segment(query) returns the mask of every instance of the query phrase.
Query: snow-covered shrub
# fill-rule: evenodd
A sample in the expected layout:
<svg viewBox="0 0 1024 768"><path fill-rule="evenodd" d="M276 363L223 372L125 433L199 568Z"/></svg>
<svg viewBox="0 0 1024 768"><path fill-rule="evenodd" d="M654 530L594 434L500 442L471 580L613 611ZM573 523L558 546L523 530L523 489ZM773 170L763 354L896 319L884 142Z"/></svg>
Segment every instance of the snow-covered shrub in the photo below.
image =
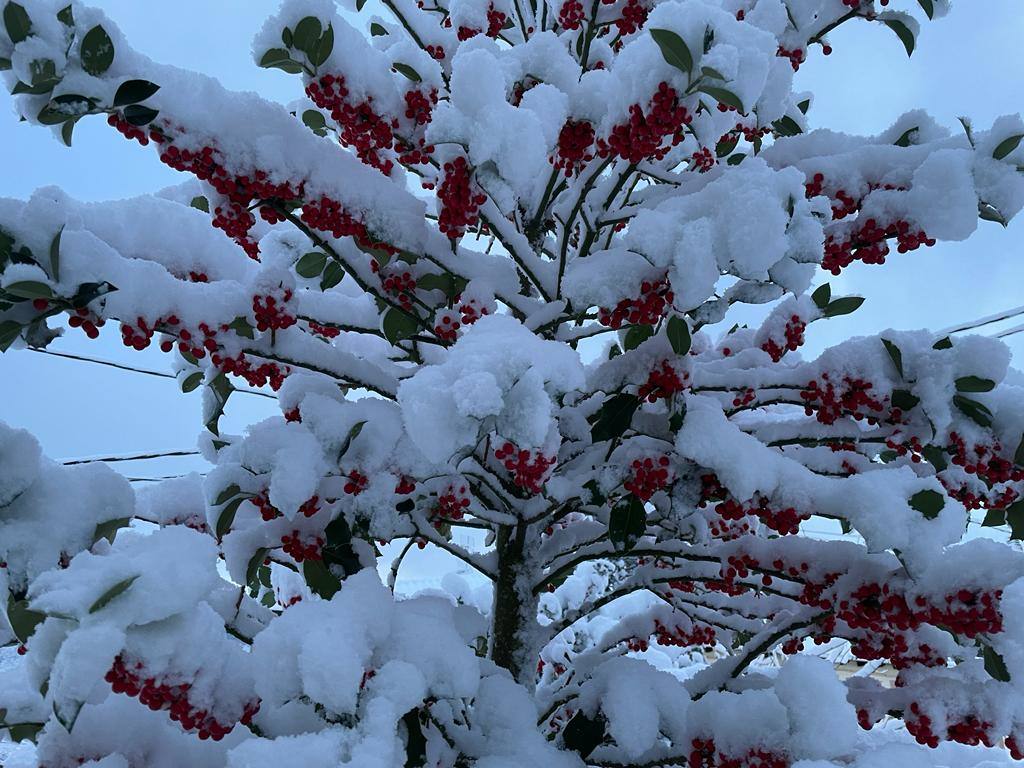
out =
<svg viewBox="0 0 1024 768"><path fill-rule="evenodd" d="M971 510L1024 538L1024 393L1005 347L989 338L900 331L851 340L807 361L798 352L811 325L857 310L863 298L837 295L818 276L971 235L981 219L1006 223L1024 206L1024 122L1016 116L954 134L914 111L874 138L811 129L812 95L793 91L793 70L830 48L826 34L847 21L872 22L912 50L919 22L882 0L521 0L384 0L382 13L355 29L329 0L285 0L254 41L255 63L300 77L305 94L287 108L136 54L110 20L76 0L1 1L0 72L21 116L70 144L76 122L97 115L189 180L156 196L85 205L50 187L23 201L0 198L0 350L45 346L67 326L92 338L116 322L128 347L168 352L183 390L203 389L201 450L214 468L138 495L114 472L53 465L28 434L0 426L0 639L25 657L0 675L0 725L13 739L32 738L40 766L358 767L667 766L753 768L912 765L954 764L957 744L1024 748L1024 559L1011 544L963 539ZM398 600L376 575L381 545L398 541L403 557L413 546L442 548L493 582L492 603L428 595ZM282 414L231 436L219 420L239 380L274 391ZM810 655L817 643L896 670L895 686L863 674L841 681L832 664ZM734 304L767 305L760 328L730 327ZM852 535L826 542L801 533L808 519L827 519ZM946 0L917 0L925 16L945 14ZM475 530L483 545L466 549L451 534Z"/></svg>

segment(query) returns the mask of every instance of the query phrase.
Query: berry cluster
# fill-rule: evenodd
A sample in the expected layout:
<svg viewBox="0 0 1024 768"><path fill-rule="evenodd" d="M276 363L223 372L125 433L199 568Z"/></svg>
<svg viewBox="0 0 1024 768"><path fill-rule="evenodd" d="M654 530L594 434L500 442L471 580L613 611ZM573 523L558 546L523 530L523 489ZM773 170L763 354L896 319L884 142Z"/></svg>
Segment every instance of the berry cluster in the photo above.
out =
<svg viewBox="0 0 1024 768"><path fill-rule="evenodd" d="M140 703L154 711L167 710L171 719L178 722L185 731L195 731L200 739L219 741L233 730L235 723L221 723L206 711L192 704L187 697L192 685L186 682L171 685L166 679L144 678L143 665L140 660L132 664L119 655L115 659L105 678L115 693L138 697ZM246 705L239 722L248 727L261 705L258 700Z"/></svg>
<svg viewBox="0 0 1024 768"><path fill-rule="evenodd" d="M345 493L353 496L358 495L366 489L368 482L368 477L357 470L352 470L348 475L348 480L345 484L343 489Z"/></svg>
<svg viewBox="0 0 1024 768"><path fill-rule="evenodd" d="M280 303L274 295L260 296L254 296L252 303L257 329L262 332L269 330L283 330L295 324L297 318L287 311L286 305L292 298L293 294L290 289L284 289Z"/></svg>
<svg viewBox="0 0 1024 768"><path fill-rule="evenodd" d="M282 367L272 362L264 362L255 367L243 353L239 353L238 357L223 356L216 354L211 356L212 363L225 373L243 377L252 386L257 388L269 384L274 391L279 390L290 371L289 367Z"/></svg>
<svg viewBox="0 0 1024 768"><path fill-rule="evenodd" d="M658 645L666 646L685 647L714 645L716 638L716 631L711 626L694 624L688 632L679 627L674 627L670 629L656 619L654 631L655 640Z"/></svg>
<svg viewBox="0 0 1024 768"><path fill-rule="evenodd" d="M693 164L693 168L700 173L704 173L709 171L714 168L717 162L715 156L708 147L703 147L692 155L691 160Z"/></svg>
<svg viewBox="0 0 1024 768"><path fill-rule="evenodd" d="M265 489L251 499L251 503L257 507L264 521L270 521L282 516L282 513L275 507L271 503L269 499L269 489Z"/></svg>
<svg viewBox="0 0 1024 768"><path fill-rule="evenodd" d="M680 105L677 92L663 80L652 98L650 112L646 115L641 106L636 103L629 108L629 121L613 127L607 140L599 139L597 143L599 157L618 156L635 164L647 160L662 160L672 147L684 139L684 128L690 124L692 117L686 108ZM665 137L672 137L670 146L661 146Z"/></svg>
<svg viewBox="0 0 1024 768"><path fill-rule="evenodd" d="M961 720L949 722L943 740L956 742L972 746L983 745L990 748L996 745L991 733L993 727L992 723L980 720L976 715L968 714ZM941 738L932 730L932 718L922 712L918 702L912 702L909 708L914 717L904 717L905 727L919 744L934 748L938 747Z"/></svg>
<svg viewBox="0 0 1024 768"><path fill-rule="evenodd" d="M887 404L887 398L880 399L869 394L874 385L866 380L844 377L842 387L837 390L836 386L830 381L828 373L822 373L822 383L813 380L799 394L804 403L806 416L815 415L817 421L826 425L831 425L844 416L850 416L858 421L865 420L872 425L878 422Z"/></svg>
<svg viewBox="0 0 1024 768"><path fill-rule="evenodd" d="M781 344L773 339L769 339L761 345L761 349L768 353L774 362L779 362L787 351L796 351L804 342L804 333L806 329L806 323L798 315L794 314L789 319L785 327L785 343Z"/></svg>
<svg viewBox="0 0 1024 768"><path fill-rule="evenodd" d="M579 0L568 0L562 4L559 11L558 24L565 30L575 30L580 28L585 17L583 5Z"/></svg>
<svg viewBox="0 0 1024 768"><path fill-rule="evenodd" d="M740 521L749 515L755 516L768 528L777 532L782 535L798 534L800 523L809 518L809 515L802 515L794 507L786 507L778 509L772 509L767 498L760 497L747 506L731 499L727 499L718 503L715 507L715 512L725 521Z"/></svg>
<svg viewBox="0 0 1024 768"><path fill-rule="evenodd" d="M417 283L409 271L399 271L397 265L387 270L387 275L382 274L382 286L385 293L396 298L403 309L411 312Z"/></svg>
<svg viewBox="0 0 1024 768"><path fill-rule="evenodd" d="M438 221L441 232L451 238L458 238L469 228L478 222L478 209L486 200L486 196L475 188L471 178L472 172L465 158L460 156L453 161L444 164L444 178L438 191L438 196L441 206Z"/></svg>
<svg viewBox="0 0 1024 768"><path fill-rule="evenodd" d="M93 339L98 338L99 332L99 328L105 325L104 319L92 313L85 307L75 309L75 314L71 315L68 320L68 325L72 328L81 328L88 338Z"/></svg>
<svg viewBox="0 0 1024 768"><path fill-rule="evenodd" d="M298 563L308 560L316 561L322 558L321 550L325 542L323 538L316 536L311 539L303 540L298 530L293 530L292 532L281 537L282 548L285 553L289 555Z"/></svg>
<svg viewBox="0 0 1024 768"><path fill-rule="evenodd" d="M461 520L464 516L466 510L470 505L471 501L465 484L458 487L451 486L442 494L438 496L436 511L437 516L445 520Z"/></svg>
<svg viewBox="0 0 1024 768"><path fill-rule="evenodd" d="M649 14L649 9L642 4L641 0L627 0L621 11L621 17L614 22L620 35L623 36L631 34L642 28L646 22Z"/></svg>
<svg viewBox="0 0 1024 768"><path fill-rule="evenodd" d="M631 463L632 474L624 483L625 490L646 502L659 490L669 484L670 472L669 465L671 460L666 456L662 455L655 460L649 457L635 460Z"/></svg>
<svg viewBox="0 0 1024 768"><path fill-rule="evenodd" d="M497 38L507 21L507 17L505 13L497 10L492 5L488 7L487 15L488 27L485 34L491 38ZM468 27L460 27L457 31L457 36L460 41L465 41L480 34L481 30Z"/></svg>
<svg viewBox="0 0 1024 768"><path fill-rule="evenodd" d="M647 381L639 387L638 398L653 403L660 399L669 399L686 388L689 378L689 372L683 372L681 376L667 359L650 372Z"/></svg>
<svg viewBox="0 0 1024 768"><path fill-rule="evenodd" d="M315 334L323 337L327 339L332 339L338 337L341 333L341 329L333 326L323 325L311 320L307 323L310 330Z"/></svg>
<svg viewBox="0 0 1024 768"><path fill-rule="evenodd" d="M752 749L745 755L738 757L732 757L718 751L713 738L704 739L696 738L691 742L692 749L688 757L686 768L787 768L791 764L785 757L760 749Z"/></svg>
<svg viewBox="0 0 1024 768"><path fill-rule="evenodd" d="M495 458L502 462L506 470L512 473L512 480L515 485L533 494L540 493L546 480L556 461L555 457L548 457L539 452L534 452L524 449L518 449L512 442L506 442L495 450Z"/></svg>
<svg viewBox="0 0 1024 768"><path fill-rule="evenodd" d="M883 264L890 250L887 240L893 238L897 240L899 253L906 253L917 249L922 246L934 246L937 240L929 238L923 230L912 230L910 223L904 220L897 220L885 226L879 225L876 219L869 218L858 228L841 238L832 235L826 236L825 247L825 254L820 266L835 275L839 275L842 269L859 260L866 264Z"/></svg>
<svg viewBox="0 0 1024 768"><path fill-rule="evenodd" d="M645 281L641 284L639 297L632 299L622 299L612 310L600 308L598 320L602 325L616 329L627 323L634 325L657 325L675 298L666 276L656 281Z"/></svg>
<svg viewBox="0 0 1024 768"><path fill-rule="evenodd" d="M353 148L361 161L389 175L395 164L392 160L381 156L381 151L390 149L394 143L394 129L398 128L398 119L388 120L374 112L372 95L357 104L350 103L344 77L327 74L306 86L306 94L319 107L328 111L333 119L341 128L339 139L343 145Z"/></svg>
<svg viewBox="0 0 1024 768"><path fill-rule="evenodd" d="M789 60L794 71L798 71L801 64L805 61L806 55L803 49L797 48L790 50L780 45L777 50L776 55L780 57L789 59Z"/></svg>
<svg viewBox="0 0 1024 768"><path fill-rule="evenodd" d="M595 132L592 124L584 120L568 120L561 129L559 135L556 155L550 158L550 162L558 169L563 170L566 177L570 177L579 172L584 164L594 158L593 148L595 140Z"/></svg>

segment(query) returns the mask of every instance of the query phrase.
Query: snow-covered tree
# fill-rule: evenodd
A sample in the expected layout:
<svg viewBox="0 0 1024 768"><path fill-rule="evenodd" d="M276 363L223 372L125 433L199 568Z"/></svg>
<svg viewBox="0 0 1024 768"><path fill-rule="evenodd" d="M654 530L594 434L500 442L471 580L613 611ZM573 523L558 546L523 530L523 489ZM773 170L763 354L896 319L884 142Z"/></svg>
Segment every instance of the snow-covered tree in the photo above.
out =
<svg viewBox="0 0 1024 768"><path fill-rule="evenodd" d="M973 512L1024 537L1024 382L998 340L898 330L845 342L808 361L798 353L809 325L858 310L862 297L834 295L820 276L973 234L980 219L1005 223L1024 206L1024 121L1014 116L952 132L914 111L874 138L812 128L813 96L793 91L793 70L831 52L827 35L843 23L870 23L912 53L922 18L945 15L949 1L823 0L388 0L339 12L331 0L286 0L253 42L255 63L294 75L305 95L286 107L145 58L103 14L74 0L3 1L0 70L20 115L70 145L75 124L96 115L189 179L154 196L85 205L50 187L23 201L0 198L0 350L45 346L68 327L95 339L104 323L118 323L126 346L166 351L184 392L203 388L201 450L212 470L133 493L124 478L101 466L64 467L44 458L30 434L0 425L0 638L25 656L0 684L0 724L13 739L32 738L40 766L303 768L664 766L754 768L931 765L939 742L1024 748L1024 558L1014 544L964 537ZM492 600L437 593L396 600L391 588L410 548L440 547L493 583ZM219 429L224 407L240 382L275 393L282 413L234 436ZM816 645L896 670L894 686L862 673L842 681ZM760 327L733 326L733 305L765 305ZM850 534L828 542L801 533L814 517ZM480 547L463 547L451 535L462 528L479 535ZM380 548L401 550L389 572Z"/></svg>

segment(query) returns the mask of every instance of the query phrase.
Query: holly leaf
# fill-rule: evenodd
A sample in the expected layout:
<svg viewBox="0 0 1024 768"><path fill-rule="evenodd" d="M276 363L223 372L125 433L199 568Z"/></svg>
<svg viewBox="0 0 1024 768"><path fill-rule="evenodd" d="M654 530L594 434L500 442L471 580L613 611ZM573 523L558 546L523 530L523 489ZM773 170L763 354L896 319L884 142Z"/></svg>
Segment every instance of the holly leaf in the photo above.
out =
<svg viewBox="0 0 1024 768"><path fill-rule="evenodd" d="M306 16L295 27L292 36L292 46L305 53L311 60L315 53L323 32L321 21L317 18L312 16Z"/></svg>
<svg viewBox="0 0 1024 768"><path fill-rule="evenodd" d="M678 355L682 356L687 354L690 350L692 344L692 340L689 328L685 319L676 315L672 315L668 321L666 333L670 344L674 352Z"/></svg>
<svg viewBox="0 0 1024 768"><path fill-rule="evenodd" d="M894 32L903 44L909 57L913 54L916 42L914 35L909 26L903 21L897 18L886 18L881 21Z"/></svg>
<svg viewBox="0 0 1024 768"><path fill-rule="evenodd" d="M326 136L326 120L324 116L320 111L313 109L308 109L303 112L301 118L304 124L312 130L317 135L322 136Z"/></svg>
<svg viewBox="0 0 1024 768"><path fill-rule="evenodd" d="M9 295L19 298L30 300L39 298L48 299L53 299L52 289L45 283L34 281L20 281L4 287L2 291Z"/></svg>
<svg viewBox="0 0 1024 768"><path fill-rule="evenodd" d="M634 414L642 401L635 395L626 393L620 393L607 398L593 419L591 434L593 442L599 442L619 437L629 428Z"/></svg>
<svg viewBox="0 0 1024 768"><path fill-rule="evenodd" d="M996 509L992 508L987 510L986 514L981 524L984 527L999 527L1006 524L1006 509Z"/></svg>
<svg viewBox="0 0 1024 768"><path fill-rule="evenodd" d="M28 740L35 742L38 735L44 726L44 723L21 723L9 726L9 734L12 741L17 742Z"/></svg>
<svg viewBox="0 0 1024 768"><path fill-rule="evenodd" d="M51 241L49 252L50 260L51 274L54 281L59 281L60 265L60 247L62 235L64 227L63 225Z"/></svg>
<svg viewBox="0 0 1024 768"><path fill-rule="evenodd" d="M951 339L948 335L939 340L934 343L932 348L936 350L943 350L952 348L953 344Z"/></svg>
<svg viewBox="0 0 1024 768"><path fill-rule="evenodd" d="M325 63L332 53L334 45L334 37L333 26L329 24L314 49L309 55L310 61L314 66L318 67Z"/></svg>
<svg viewBox="0 0 1024 768"><path fill-rule="evenodd" d="M860 307L865 301L864 297L852 296L838 298L832 301L823 309L823 316L827 318L840 316L852 313Z"/></svg>
<svg viewBox="0 0 1024 768"><path fill-rule="evenodd" d="M204 426L215 435L219 437L219 418L223 415L226 404L231 394L235 391L235 387L224 373L219 373L208 385L214 401L212 411Z"/></svg>
<svg viewBox="0 0 1024 768"><path fill-rule="evenodd" d="M138 103L147 99L154 95L160 88L160 86L147 80L134 79L126 81L119 86L115 94L112 106L117 107Z"/></svg>
<svg viewBox="0 0 1024 768"><path fill-rule="evenodd" d="M302 65L291 59L289 51L285 49L274 48L267 51L260 59L259 66L263 68L276 68L291 74L296 74L303 71Z"/></svg>
<svg viewBox="0 0 1024 768"><path fill-rule="evenodd" d="M93 537L93 542L99 541L101 538L105 538L109 543L113 543L117 533L122 528L127 527L130 523L130 518L117 518L98 524L95 529Z"/></svg>
<svg viewBox="0 0 1024 768"><path fill-rule="evenodd" d="M598 713L593 719L579 710L566 725L562 734L563 742L567 749L578 753L585 760L604 740L605 736L606 720Z"/></svg>
<svg viewBox="0 0 1024 768"><path fill-rule="evenodd" d="M0 352L5 352L19 336L23 327L19 322L9 320L0 322Z"/></svg>
<svg viewBox="0 0 1024 768"><path fill-rule="evenodd" d="M313 251L306 254L299 259L295 266L296 271L300 276L310 279L317 277L321 274L326 266L327 261L327 257L326 253Z"/></svg>
<svg viewBox="0 0 1024 768"><path fill-rule="evenodd" d="M393 345L404 339L408 338L416 333L418 325L415 317L396 307L391 307L384 316L382 323L382 329L386 339Z"/></svg>
<svg viewBox="0 0 1024 768"><path fill-rule="evenodd" d="M719 158L725 157L731 154L738 144L739 140L739 134L727 134L726 137L719 141L716 145L716 156Z"/></svg>
<svg viewBox="0 0 1024 768"><path fill-rule="evenodd" d="M227 326L239 336L250 339L255 339L254 328L245 317L238 316Z"/></svg>
<svg viewBox="0 0 1024 768"><path fill-rule="evenodd" d="M344 269L336 262L332 261L326 265L320 284L321 291L326 291L340 283L345 274Z"/></svg>
<svg viewBox="0 0 1024 768"><path fill-rule="evenodd" d="M1005 509L1005 518L1006 522L1010 527L1010 540L1024 540L1024 498L1015 502Z"/></svg>
<svg viewBox="0 0 1024 768"><path fill-rule="evenodd" d="M667 63L685 73L689 74L693 68L693 57L684 40L677 33L664 29L651 29L650 34L660 49L663 57Z"/></svg>
<svg viewBox="0 0 1024 768"><path fill-rule="evenodd" d="M339 580L333 575L321 560L305 560L303 564L303 575L308 586L317 595L326 600L330 600L340 589L341 585Z"/></svg>
<svg viewBox="0 0 1024 768"><path fill-rule="evenodd" d="M829 283L825 283L820 286L811 294L811 298L814 303L820 310L824 310L828 305L831 299L831 289Z"/></svg>
<svg viewBox="0 0 1024 768"><path fill-rule="evenodd" d="M976 393L980 393L992 391L995 386L995 382L991 380L978 377L974 375L957 378L955 382L956 389L961 392Z"/></svg>
<svg viewBox="0 0 1024 768"><path fill-rule="evenodd" d="M953 402L962 413L983 427L989 427L992 423L992 415L990 410L986 406L979 402L965 397L961 395L954 395Z"/></svg>
<svg viewBox="0 0 1024 768"><path fill-rule="evenodd" d="M125 121L135 126L140 127L147 125L153 121L159 114L158 110L138 104L131 104L124 108L123 113Z"/></svg>
<svg viewBox="0 0 1024 768"><path fill-rule="evenodd" d="M931 445L927 445L922 449L922 453L925 459L935 467L936 471L940 472L946 469L948 465L945 451L937 446Z"/></svg>
<svg viewBox="0 0 1024 768"><path fill-rule="evenodd" d="M375 22L370 24L370 32L371 36L384 36L389 35L385 27L378 23Z"/></svg>
<svg viewBox="0 0 1024 768"><path fill-rule="evenodd" d="M1024 134L1019 134L1008 137L998 144L993 153L993 158L997 160L1002 160L1015 150L1020 143L1024 138Z"/></svg>
<svg viewBox="0 0 1024 768"><path fill-rule="evenodd" d="M935 519L944 507L945 501L944 495L932 489L926 489L914 494L909 500L910 507L921 513L928 520Z"/></svg>
<svg viewBox="0 0 1024 768"><path fill-rule="evenodd" d="M627 332L623 344L626 351L635 349L652 336L654 332L652 326L642 325L633 325Z"/></svg>
<svg viewBox="0 0 1024 768"><path fill-rule="evenodd" d="M721 103L734 108L741 113L745 111L742 103L737 95L727 89L716 86L702 84L697 90L710 96Z"/></svg>
<svg viewBox="0 0 1024 768"><path fill-rule="evenodd" d="M6 4L3 14L3 18L6 30L9 37L14 44L18 44L27 38L31 31L31 21L29 16L24 7L18 3L11 1Z"/></svg>
<svg viewBox="0 0 1024 768"><path fill-rule="evenodd" d="M190 393L198 388L202 382L204 374L203 371L197 371L190 374L182 381L181 387L182 393Z"/></svg>
<svg viewBox="0 0 1024 768"><path fill-rule="evenodd" d="M139 578L138 574L118 582L101 595L89 608L88 613L93 614L101 610L132 586L132 584Z"/></svg>
<svg viewBox="0 0 1024 768"><path fill-rule="evenodd" d="M105 30L101 25L96 25L86 33L81 42L81 60L83 69L89 74L95 76L100 76L108 70L113 61L115 52L113 42Z"/></svg>
<svg viewBox="0 0 1024 768"><path fill-rule="evenodd" d="M930 21L934 16L934 5L933 0L918 0L919 4Z"/></svg>
<svg viewBox="0 0 1024 768"><path fill-rule="evenodd" d="M638 540L646 532L646 511L643 503L638 497L630 495L611 510L608 529L609 538L616 550L627 551L633 548Z"/></svg>
<svg viewBox="0 0 1024 768"><path fill-rule="evenodd" d="M263 565L269 550L266 548L258 548L248 562L246 570L246 579L245 584L249 586L254 587L258 585L259 570Z"/></svg>
<svg viewBox="0 0 1024 768"><path fill-rule="evenodd" d="M1010 682L1011 677L1002 656L990 646L984 644L982 653L985 671L994 679L1003 682Z"/></svg>
<svg viewBox="0 0 1024 768"><path fill-rule="evenodd" d="M16 600L13 595L8 595L7 618L17 639L24 645L34 632L37 626L46 618L45 614L29 609L27 600Z"/></svg>
<svg viewBox="0 0 1024 768"><path fill-rule="evenodd" d="M902 380L904 377L904 371L901 351L897 345L888 339L882 339L882 342Z"/></svg>
<svg viewBox="0 0 1024 768"><path fill-rule="evenodd" d="M909 411L920 403L920 399L914 395L909 391L904 389L894 390L891 397L891 404L903 411Z"/></svg>
<svg viewBox="0 0 1024 768"><path fill-rule="evenodd" d="M204 196L195 196L190 202L190 207L191 207L206 213L210 212L208 199Z"/></svg>
<svg viewBox="0 0 1024 768"><path fill-rule="evenodd" d="M919 127L915 126L905 131L894 143L895 146L903 148L910 147L912 140L919 131Z"/></svg>
<svg viewBox="0 0 1024 768"><path fill-rule="evenodd" d="M230 530L238 510L242 502L246 501L246 496L238 496L228 503L223 509L218 517L215 529L216 537L219 543Z"/></svg>
<svg viewBox="0 0 1024 768"><path fill-rule="evenodd" d="M241 492L239 485L235 484L231 484L221 491L218 495L214 503L217 506L223 505L228 501L233 498Z"/></svg>
<svg viewBox="0 0 1024 768"><path fill-rule="evenodd" d="M772 124L775 132L784 137L795 136L803 133L803 130L797 122L792 118L788 116L784 116Z"/></svg>
<svg viewBox="0 0 1024 768"><path fill-rule="evenodd" d="M422 78L417 71L407 64L397 62L392 64L393 69L412 81L415 82L421 82Z"/></svg>
<svg viewBox="0 0 1024 768"><path fill-rule="evenodd" d="M355 423L349 431L338 452L338 462L343 457L351 445L352 441L359 435L367 422L365 420Z"/></svg>

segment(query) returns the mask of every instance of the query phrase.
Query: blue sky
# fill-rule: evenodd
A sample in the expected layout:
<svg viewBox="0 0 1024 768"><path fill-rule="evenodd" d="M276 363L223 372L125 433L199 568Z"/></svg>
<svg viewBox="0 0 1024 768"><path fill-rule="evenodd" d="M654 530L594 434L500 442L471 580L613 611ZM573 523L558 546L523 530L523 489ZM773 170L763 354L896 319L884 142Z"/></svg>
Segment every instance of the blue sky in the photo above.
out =
<svg viewBox="0 0 1024 768"><path fill-rule="evenodd" d="M980 129L1002 113L1024 111L1024 52L1024 18L1017 0L961 0L948 17L926 25L914 57L908 60L897 38L879 25L859 24L833 35L834 54L827 58L814 51L798 77L798 86L816 92L812 124L855 133L872 133L887 127L900 113L923 106L942 123L955 127L957 115L970 115ZM1 419L34 432L52 458L71 458L90 454L190 449L200 426L198 394L182 396L174 382L26 352L0 354ZM861 293L869 299L857 314L815 325L807 338L809 354L848 336L894 328L942 327L1022 303L1024 223L1017 221L1007 230L984 222L971 240L893 257L885 267L855 266L833 281L833 293ZM278 3L261 0L176 0L171 11L140 0L93 0L119 24L135 47L157 60L215 75L229 88L258 91L268 98L286 102L299 94L298 78L256 68L250 57L250 40ZM153 153L121 139L98 118L83 121L76 130L74 149L66 149L45 130L16 122L8 95L0 92L0 196L26 197L37 187L56 184L83 200L120 198L151 191L183 179L158 163ZM73 331L51 348L120 361L166 371L166 358L153 350L137 353L124 350L115 327L96 343ZM274 411L272 401L238 396L229 406L226 427L233 432ZM196 463L186 459L121 465L132 475L172 474ZM1010 341L1017 355L1024 354L1023 333Z"/></svg>

